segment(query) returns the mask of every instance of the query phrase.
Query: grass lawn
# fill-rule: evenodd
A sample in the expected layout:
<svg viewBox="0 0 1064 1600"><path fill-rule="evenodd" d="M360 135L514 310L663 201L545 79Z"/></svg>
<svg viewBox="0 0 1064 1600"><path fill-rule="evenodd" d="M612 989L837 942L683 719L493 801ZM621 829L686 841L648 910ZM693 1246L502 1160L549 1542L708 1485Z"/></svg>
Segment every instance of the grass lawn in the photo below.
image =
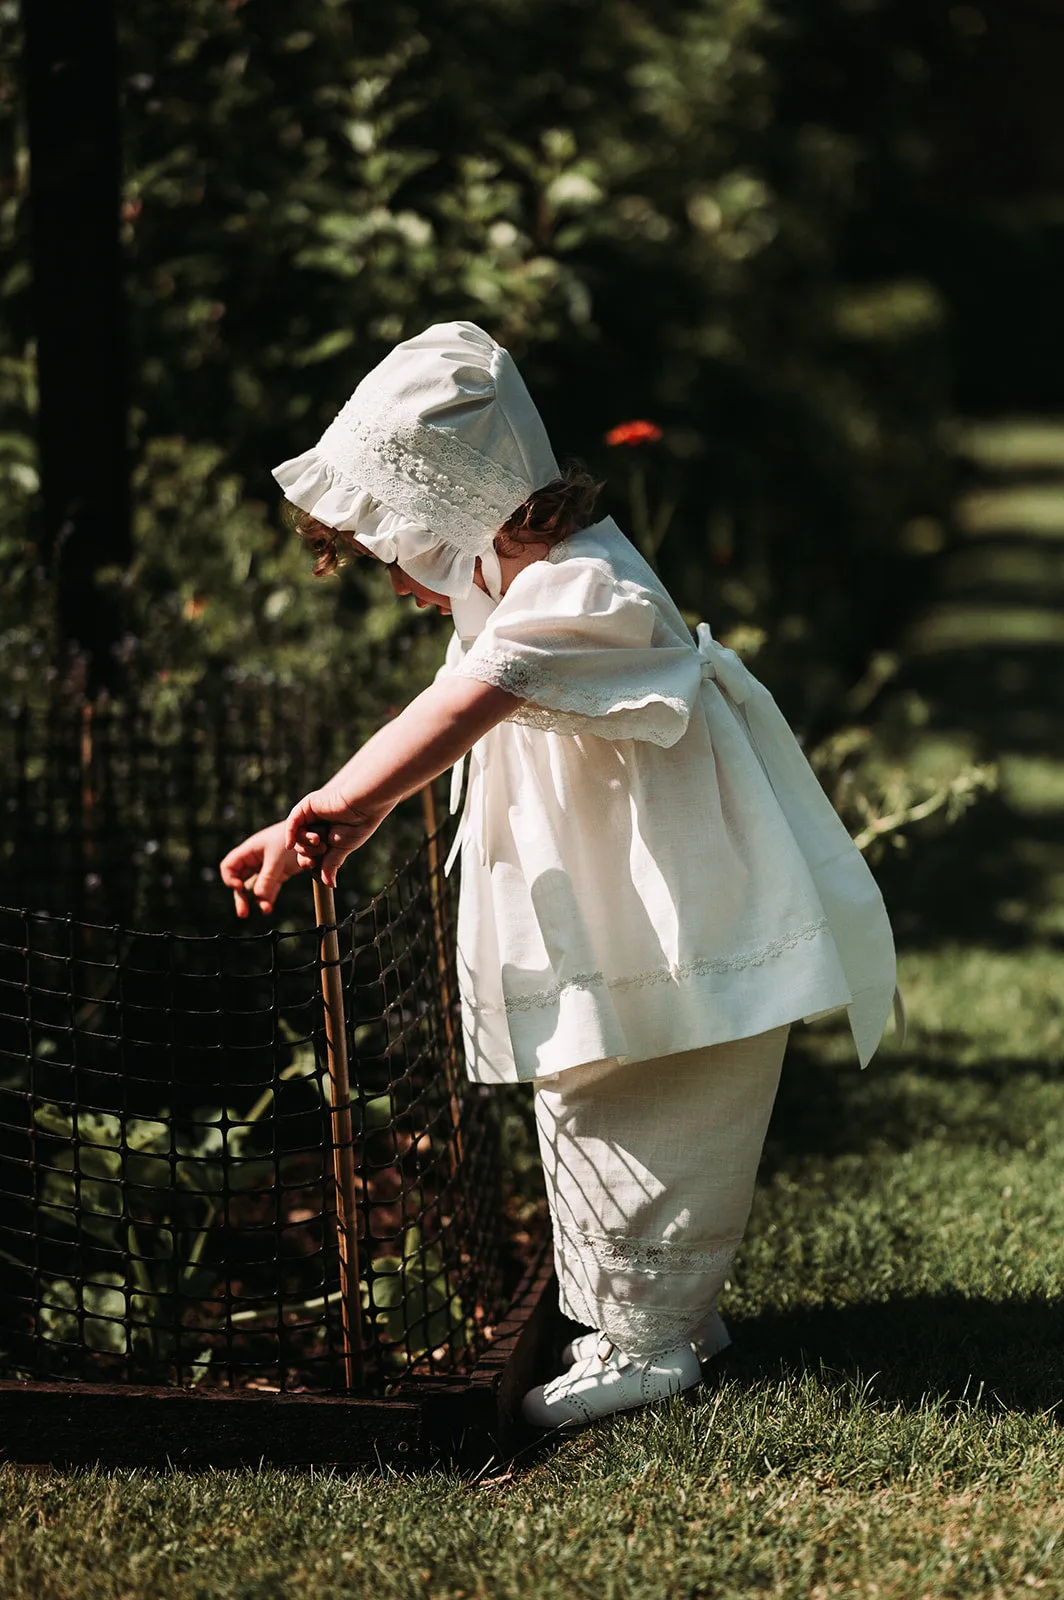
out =
<svg viewBox="0 0 1064 1600"><path fill-rule="evenodd" d="M491 1463L477 1476L343 1477L276 1471L206 1474L0 1471L0 1595L5 1600L209 1600L327 1600L333 1596L631 1596L864 1595L881 1597L1064 1595L1064 1463L1056 1407L1064 1392L1064 1095L1060 1085L1064 1013L1064 956L1047 943L1011 952L953 947L907 956L902 966L915 1026L903 1052L887 1048L865 1075L843 1059L838 1033L801 1030L772 1127L749 1239L726 1297L735 1344L696 1399L613 1420L519 1461L508 1473Z"/></svg>

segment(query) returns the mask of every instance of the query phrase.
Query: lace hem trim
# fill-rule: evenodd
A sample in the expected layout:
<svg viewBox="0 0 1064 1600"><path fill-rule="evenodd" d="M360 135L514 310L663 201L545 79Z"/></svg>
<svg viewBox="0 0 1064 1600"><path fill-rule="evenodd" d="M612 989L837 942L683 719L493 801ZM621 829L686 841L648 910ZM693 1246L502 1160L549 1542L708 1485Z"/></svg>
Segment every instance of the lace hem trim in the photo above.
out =
<svg viewBox="0 0 1064 1600"><path fill-rule="evenodd" d="M728 1269L742 1236L717 1241L709 1248L695 1248L663 1239L603 1236L580 1233L563 1228L556 1231L556 1247L561 1253L570 1250L586 1262L589 1258L597 1269L607 1272L631 1272L643 1274L689 1274L705 1276Z"/></svg>
<svg viewBox="0 0 1064 1600"><path fill-rule="evenodd" d="M597 1299L570 1283L561 1283L560 1308L573 1320L602 1333L623 1353L633 1359L646 1359L691 1340L712 1312L714 1302L708 1299L691 1309L674 1312L648 1307L634 1307L621 1302Z"/></svg>
<svg viewBox="0 0 1064 1600"><path fill-rule="evenodd" d="M674 742L685 726L691 709L682 698L653 692L638 692L629 699L618 698L616 692L595 691L558 683L556 674L538 664L503 651L484 651L463 659L453 670L453 675L475 678L528 701L549 694L561 705L529 704L518 708L505 719L559 733L587 732L586 721L608 716L611 738L637 737L666 747ZM655 718L662 708L671 714L669 728L664 728ZM671 716L679 719L679 730L671 720Z"/></svg>
<svg viewBox="0 0 1064 1600"><path fill-rule="evenodd" d="M717 1241L712 1249L698 1249L664 1240L591 1235L559 1228L555 1222L555 1260L558 1273L561 1309L571 1318L606 1335L624 1353L639 1360L686 1342L707 1325L740 1240ZM676 1301L695 1295L687 1306L642 1305L594 1291L607 1286L597 1276L627 1272L642 1277L640 1293L653 1286ZM681 1275L694 1282L670 1284L670 1280Z"/></svg>
<svg viewBox="0 0 1064 1600"><path fill-rule="evenodd" d="M697 957L685 962L619 978L607 979L602 971L578 974L551 987L524 995L507 997L504 1004L507 1012L519 1012L551 1006L566 991L572 989L588 990L599 987L615 990L637 989L657 984L681 982L690 978L737 971L764 964L829 930L827 918L820 918L757 949L725 957Z"/></svg>

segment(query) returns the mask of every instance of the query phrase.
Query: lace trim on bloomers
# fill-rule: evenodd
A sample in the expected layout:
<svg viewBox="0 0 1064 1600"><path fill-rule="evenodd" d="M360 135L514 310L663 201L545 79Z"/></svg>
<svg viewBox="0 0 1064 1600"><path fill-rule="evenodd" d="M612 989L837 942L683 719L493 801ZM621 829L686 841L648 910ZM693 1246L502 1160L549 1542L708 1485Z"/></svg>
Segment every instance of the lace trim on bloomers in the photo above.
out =
<svg viewBox="0 0 1064 1600"><path fill-rule="evenodd" d="M715 1241L711 1248L695 1248L669 1240L624 1236L594 1235L560 1227L556 1236L559 1248L573 1250L578 1256L589 1257L598 1269L608 1272L691 1274L705 1277L729 1266L741 1241L741 1236Z"/></svg>
<svg viewBox="0 0 1064 1600"><path fill-rule="evenodd" d="M713 1309L713 1300L708 1300L689 1311L675 1313L594 1299L573 1286L569 1286L561 1292L560 1302L563 1312L575 1321L603 1333L620 1351L634 1359L643 1360L671 1350L691 1339Z"/></svg>
<svg viewBox="0 0 1064 1600"><path fill-rule="evenodd" d="M711 1314L740 1240L722 1241L715 1248L698 1250L659 1239L616 1238L561 1231L554 1236L561 1309L576 1321L604 1333L624 1353L642 1358L669 1349L691 1338ZM629 1287L635 1292L642 1290L638 1278L645 1275L648 1288L658 1283L667 1295L670 1289L660 1282L663 1274L694 1277L705 1285L689 1305L676 1308L633 1303L609 1293L595 1293L592 1285L598 1273L632 1273L638 1281ZM690 1293L688 1286L675 1285L672 1294L679 1299Z"/></svg>
<svg viewBox="0 0 1064 1600"><path fill-rule="evenodd" d="M827 918L820 918L755 950L724 957L697 957L679 964L655 969L631 976L609 979L601 971L575 975L548 988L525 995L506 997L505 1008L507 1012L524 1011L550 1006L568 989L587 990L602 986L612 990L640 988L655 984L681 981L714 973L722 974L762 965L828 930Z"/></svg>
<svg viewBox="0 0 1064 1600"><path fill-rule="evenodd" d="M683 698L637 689L628 700L618 696L616 688L595 690L559 683L557 672L504 651L482 651L457 663L451 675L475 678L528 701L547 694L561 703L556 708L534 703L516 708L505 720L561 734L587 733L586 721L609 716L610 739L633 737L667 748L679 737L675 722L664 728L655 722L654 712L662 706L678 718L681 733L691 710Z"/></svg>
<svg viewBox="0 0 1064 1600"><path fill-rule="evenodd" d="M589 1328L595 1328L627 1355L641 1362L689 1341L714 1308L714 1301L709 1299L684 1312L670 1312L637 1306L622 1306L616 1301L599 1301L571 1287L565 1295L565 1312L576 1322L581 1322Z"/></svg>

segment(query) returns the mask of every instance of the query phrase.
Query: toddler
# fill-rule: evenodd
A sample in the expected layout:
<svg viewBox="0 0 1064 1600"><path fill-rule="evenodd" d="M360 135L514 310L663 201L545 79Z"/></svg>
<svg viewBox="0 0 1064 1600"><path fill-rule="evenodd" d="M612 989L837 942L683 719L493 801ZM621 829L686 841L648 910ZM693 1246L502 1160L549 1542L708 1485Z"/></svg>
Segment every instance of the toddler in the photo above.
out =
<svg viewBox="0 0 1064 1600"><path fill-rule="evenodd" d="M402 799L451 766L466 788L452 857L461 856L458 959L467 1070L476 1082L533 1081L562 1310L590 1331L566 1349L565 1370L524 1397L524 1416L534 1424L584 1423L694 1385L705 1361L729 1343L716 1303L748 1218L756 1172L791 1022L845 1007L861 1065L878 1047L896 992L891 931L877 887L769 694L703 623L694 639L660 580L611 519L594 520L595 484L582 473L561 474L540 418L509 354L475 324L440 324L401 344L364 379L315 447L274 470L322 572L356 551L387 563L395 590L453 615L455 631L438 678L281 822L237 846L220 867L243 916L253 900L268 914L286 877L313 866L333 885L338 868Z"/></svg>

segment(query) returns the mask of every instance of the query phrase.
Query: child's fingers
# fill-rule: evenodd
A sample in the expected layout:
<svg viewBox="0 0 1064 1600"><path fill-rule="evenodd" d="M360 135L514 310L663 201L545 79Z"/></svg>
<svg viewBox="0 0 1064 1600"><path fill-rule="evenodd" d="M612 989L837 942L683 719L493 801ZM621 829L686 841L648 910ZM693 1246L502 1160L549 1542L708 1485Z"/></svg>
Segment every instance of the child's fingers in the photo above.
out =
<svg viewBox="0 0 1064 1600"><path fill-rule="evenodd" d="M255 880L247 885L253 894L261 913L268 916L272 913L277 894L284 881L284 875L275 869L265 868Z"/></svg>
<svg viewBox="0 0 1064 1600"><path fill-rule="evenodd" d="M277 891L283 879L277 874L264 871L257 874L252 874L233 887L236 915L241 919L246 919L250 914L253 905L257 905L259 911L265 915L272 913Z"/></svg>
<svg viewBox="0 0 1064 1600"><path fill-rule="evenodd" d="M254 881L254 873L248 878L249 869L257 864L254 853L238 848L227 855L219 865L219 872L223 883L233 891L235 912L239 918L244 919L249 915L250 906L248 894L248 883Z"/></svg>
<svg viewBox="0 0 1064 1600"><path fill-rule="evenodd" d="M312 831L310 832L297 834L293 847L297 853L315 857L319 857L325 853L327 846L320 833Z"/></svg>
<svg viewBox="0 0 1064 1600"><path fill-rule="evenodd" d="M322 881L326 886L335 888L338 869L352 852L358 848L363 841L361 830L348 826L340 826L329 830L329 846L320 860Z"/></svg>
<svg viewBox="0 0 1064 1600"><path fill-rule="evenodd" d="M324 875L330 866L335 874L335 868L345 857L347 851L327 851L324 846L312 851L306 849L298 842L295 848L296 862L301 871L318 872L322 874L322 881L335 888L335 875L331 880Z"/></svg>
<svg viewBox="0 0 1064 1600"><path fill-rule="evenodd" d="M308 859L316 859L325 853L326 847L320 828L298 828L288 848L295 851L300 868L306 869Z"/></svg>
<svg viewBox="0 0 1064 1600"><path fill-rule="evenodd" d="M235 891L244 886L249 870L257 866L262 852L252 852L239 848L228 853L219 864L219 870L223 883Z"/></svg>
<svg viewBox="0 0 1064 1600"><path fill-rule="evenodd" d="M238 915L249 915L253 904L257 906L260 912L266 913L272 909L272 902L263 898L264 873L250 876L246 879L243 885L245 900L245 909L243 913L238 912Z"/></svg>
<svg viewBox="0 0 1064 1600"><path fill-rule="evenodd" d="M321 882L327 887L335 889L337 885L337 873L349 851L345 849L330 849L322 859L320 869Z"/></svg>
<svg viewBox="0 0 1064 1600"><path fill-rule="evenodd" d="M285 843L288 849L295 848L299 838L314 833L316 843L319 823L313 804L314 796L308 795L298 802L292 809L286 821Z"/></svg>
<svg viewBox="0 0 1064 1600"><path fill-rule="evenodd" d="M247 917L254 904L263 915L268 915L272 912L278 886L277 880L268 873L264 871L246 879L239 893L243 902L243 909L238 909L238 916Z"/></svg>
<svg viewBox="0 0 1064 1600"><path fill-rule="evenodd" d="M246 919L250 913L255 880L254 874L244 881L233 885L233 892L235 911L238 918Z"/></svg>

